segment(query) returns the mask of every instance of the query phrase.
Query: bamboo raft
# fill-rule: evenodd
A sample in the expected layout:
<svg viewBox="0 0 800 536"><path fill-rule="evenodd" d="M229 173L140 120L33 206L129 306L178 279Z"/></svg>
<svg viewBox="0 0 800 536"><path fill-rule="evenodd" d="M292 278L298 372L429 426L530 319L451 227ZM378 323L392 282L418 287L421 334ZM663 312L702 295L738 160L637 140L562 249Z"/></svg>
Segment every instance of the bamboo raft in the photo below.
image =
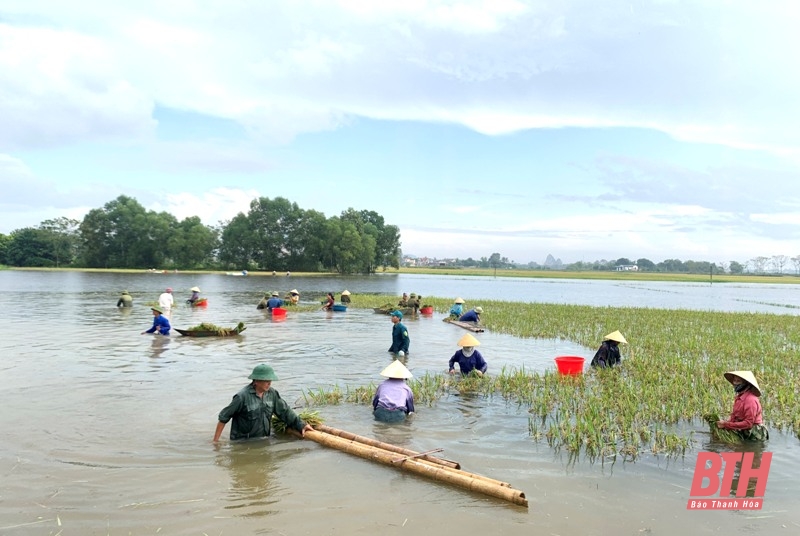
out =
<svg viewBox="0 0 800 536"><path fill-rule="evenodd" d="M528 502L523 491L512 489L510 484L473 473L461 470L458 463L433 457L427 452L420 453L318 424L314 431L306 431L304 437L318 443L359 457L402 469L435 480L508 501L517 505L528 507Z"/></svg>
<svg viewBox="0 0 800 536"><path fill-rule="evenodd" d="M389 314L395 311L399 311L405 316L414 315L417 310L412 307L401 307L381 307L373 308L373 312L380 314Z"/></svg>
<svg viewBox="0 0 800 536"><path fill-rule="evenodd" d="M471 322L464 322L457 320L453 320L445 317L444 321L451 324L473 332L480 333L484 332L484 328L481 327Z"/></svg>

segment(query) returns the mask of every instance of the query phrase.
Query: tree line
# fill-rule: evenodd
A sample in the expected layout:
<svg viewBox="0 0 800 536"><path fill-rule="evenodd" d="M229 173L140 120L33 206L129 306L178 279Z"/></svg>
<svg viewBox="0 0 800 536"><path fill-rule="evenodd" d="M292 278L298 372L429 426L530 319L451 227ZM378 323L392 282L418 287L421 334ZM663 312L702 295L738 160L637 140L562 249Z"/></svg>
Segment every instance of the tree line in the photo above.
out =
<svg viewBox="0 0 800 536"><path fill-rule="evenodd" d="M534 262L519 264L496 252L476 260L472 258L451 260L448 265L468 268L472 267L487 268L574 271L614 271L621 267L636 266L637 271L648 272L705 274L714 273L745 274L783 274L792 269L795 274L800 275L800 256L790 257L785 255L759 256L743 262L733 260L725 262L714 263L707 261L669 259L656 263L646 258L634 260L623 258L608 260L598 260L590 262L581 261L569 264L558 262L542 265Z"/></svg>
<svg viewBox="0 0 800 536"><path fill-rule="evenodd" d="M247 214L241 212L229 221L214 226L204 225L196 215L180 221L170 213L147 210L134 198L122 195L99 208L90 210L81 221L64 217L44 221L38 226L14 230L8 235L0 234L0 264L23 267L140 268L148 269L211 270L221 269L283 271L327 271L345 274L374 272L380 267L400 267L400 235L398 226L386 224L383 217L374 211L347 209L337 216L327 217L319 211L301 209L297 204L281 197L271 199L263 197L252 200Z"/></svg>

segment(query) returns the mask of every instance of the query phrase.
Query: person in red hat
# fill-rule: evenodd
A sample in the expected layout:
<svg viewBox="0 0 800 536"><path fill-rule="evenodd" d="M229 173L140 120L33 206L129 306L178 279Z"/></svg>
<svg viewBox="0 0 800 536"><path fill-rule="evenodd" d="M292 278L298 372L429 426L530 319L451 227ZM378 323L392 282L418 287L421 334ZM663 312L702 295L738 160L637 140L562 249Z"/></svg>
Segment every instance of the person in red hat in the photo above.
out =
<svg viewBox="0 0 800 536"><path fill-rule="evenodd" d="M165 316L170 317L171 309L174 305L174 298L172 294L173 289L169 287L160 295L158 299L158 305L160 309Z"/></svg>

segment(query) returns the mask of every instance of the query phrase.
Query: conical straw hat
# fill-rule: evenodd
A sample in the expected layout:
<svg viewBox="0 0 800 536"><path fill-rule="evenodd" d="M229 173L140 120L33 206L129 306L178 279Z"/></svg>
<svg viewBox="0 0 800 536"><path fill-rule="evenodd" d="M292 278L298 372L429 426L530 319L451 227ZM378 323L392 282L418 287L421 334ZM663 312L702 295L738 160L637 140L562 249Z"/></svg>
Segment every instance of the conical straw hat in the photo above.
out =
<svg viewBox="0 0 800 536"><path fill-rule="evenodd" d="M190 291L195 292L200 292L200 288L196 286L190 289Z"/></svg>
<svg viewBox="0 0 800 536"><path fill-rule="evenodd" d="M471 334L465 334L457 343L458 346L463 347L472 347L479 346L480 342Z"/></svg>
<svg viewBox="0 0 800 536"><path fill-rule="evenodd" d="M457 297L454 302L454 303L459 304L464 304L465 302L462 297Z"/></svg>
<svg viewBox="0 0 800 536"><path fill-rule="evenodd" d="M399 379L407 379L412 377L412 375L408 369L398 360L394 360L391 364L381 371L380 375L385 377Z"/></svg>
<svg viewBox="0 0 800 536"><path fill-rule="evenodd" d="M293 289L288 292L291 294L298 294L299 296L299 291L298 293L297 289Z"/></svg>
<svg viewBox="0 0 800 536"><path fill-rule="evenodd" d="M750 384L753 388L755 394L759 397L761 396L761 391L759 386L755 377L751 371L731 371L724 374L725 378L731 383L733 383L733 377L736 376L744 380Z"/></svg>
<svg viewBox="0 0 800 536"><path fill-rule="evenodd" d="M348 296L351 295L350 291L348 290L344 290L342 293L342 295Z"/></svg>
<svg viewBox="0 0 800 536"><path fill-rule="evenodd" d="M627 341L621 333L617 330L605 336L603 340L610 340L625 344L627 344Z"/></svg>

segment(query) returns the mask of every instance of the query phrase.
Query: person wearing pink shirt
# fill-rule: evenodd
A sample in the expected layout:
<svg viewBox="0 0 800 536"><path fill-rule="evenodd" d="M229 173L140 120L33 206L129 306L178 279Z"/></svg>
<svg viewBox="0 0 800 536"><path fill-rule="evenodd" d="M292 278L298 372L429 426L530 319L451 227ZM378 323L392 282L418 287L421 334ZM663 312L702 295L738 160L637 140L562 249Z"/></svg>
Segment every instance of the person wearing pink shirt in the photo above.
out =
<svg viewBox="0 0 800 536"><path fill-rule="evenodd" d="M717 422L717 428L732 430L745 440L764 441L769 439L769 433L763 422L762 408L760 402L761 391L756 379L751 371L731 371L724 374L725 378L732 384L736 393L730 419L726 421L721 420Z"/></svg>

